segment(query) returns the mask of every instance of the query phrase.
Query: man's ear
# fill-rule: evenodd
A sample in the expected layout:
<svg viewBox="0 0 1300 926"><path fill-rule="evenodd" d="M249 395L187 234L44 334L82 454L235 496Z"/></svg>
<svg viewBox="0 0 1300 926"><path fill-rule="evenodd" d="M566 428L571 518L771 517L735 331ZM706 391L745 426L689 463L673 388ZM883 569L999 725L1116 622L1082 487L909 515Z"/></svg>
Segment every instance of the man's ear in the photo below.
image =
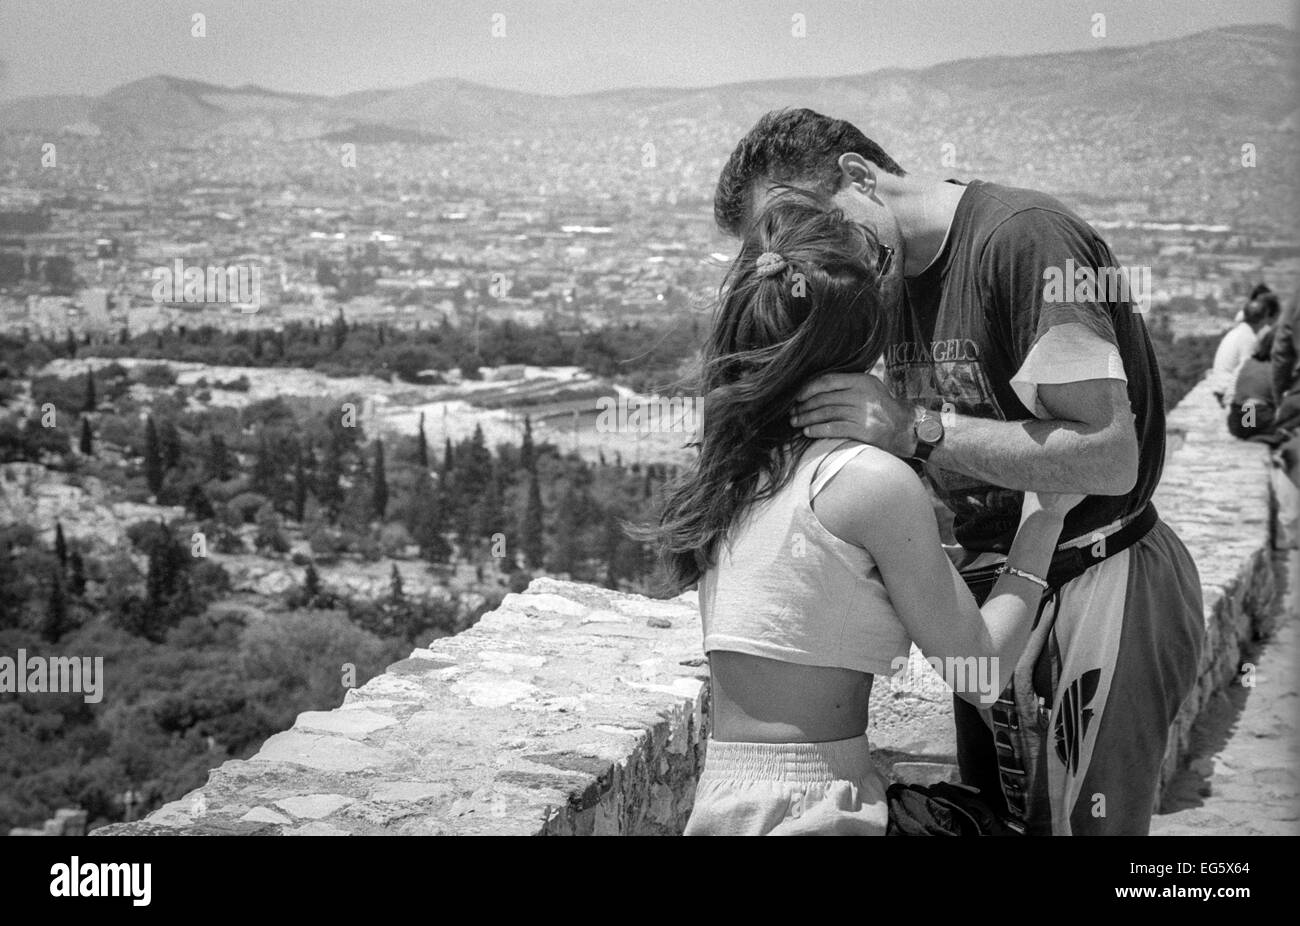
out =
<svg viewBox="0 0 1300 926"><path fill-rule="evenodd" d="M847 185L856 189L864 195L870 197L874 196L877 181L876 176L876 168L868 161L857 153L850 152L840 155L837 163L841 174L841 188Z"/></svg>

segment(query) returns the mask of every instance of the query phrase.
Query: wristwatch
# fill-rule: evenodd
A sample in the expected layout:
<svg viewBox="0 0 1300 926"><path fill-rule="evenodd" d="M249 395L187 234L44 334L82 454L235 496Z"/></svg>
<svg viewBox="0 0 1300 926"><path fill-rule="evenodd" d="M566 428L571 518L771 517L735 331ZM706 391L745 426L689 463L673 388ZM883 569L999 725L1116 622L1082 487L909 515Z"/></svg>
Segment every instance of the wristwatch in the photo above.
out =
<svg viewBox="0 0 1300 926"><path fill-rule="evenodd" d="M918 407L916 411L916 418L913 429L916 440L916 447L912 457L922 461L927 460L934 449L943 439L945 431L942 419L939 415L931 411Z"/></svg>

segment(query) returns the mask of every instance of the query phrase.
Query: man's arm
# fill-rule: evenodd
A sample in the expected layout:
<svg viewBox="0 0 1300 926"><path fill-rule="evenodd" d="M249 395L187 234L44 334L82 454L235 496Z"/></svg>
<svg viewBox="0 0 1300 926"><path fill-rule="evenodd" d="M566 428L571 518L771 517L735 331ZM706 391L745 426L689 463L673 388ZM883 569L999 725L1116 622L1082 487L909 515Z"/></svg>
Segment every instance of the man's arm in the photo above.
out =
<svg viewBox="0 0 1300 926"><path fill-rule="evenodd" d="M1005 422L958 415L945 415L945 437L929 458L932 464L1008 488L1027 491L1113 495L1127 494L1137 482L1139 446L1125 383L1111 378L1059 384L1039 384L1038 400L1050 417L1025 421ZM798 396L800 403L792 422L812 438L852 438L883 448L903 458L915 454L914 412L911 406L892 397L879 379L865 374L829 374L807 385Z"/></svg>

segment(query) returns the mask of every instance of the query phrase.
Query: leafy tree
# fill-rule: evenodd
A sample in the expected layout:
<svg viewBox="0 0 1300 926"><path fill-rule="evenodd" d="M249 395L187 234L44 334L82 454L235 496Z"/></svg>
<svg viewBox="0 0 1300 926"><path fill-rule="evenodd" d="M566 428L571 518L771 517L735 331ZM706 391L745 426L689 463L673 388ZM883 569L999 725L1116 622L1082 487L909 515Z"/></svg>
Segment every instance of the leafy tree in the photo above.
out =
<svg viewBox="0 0 1300 926"><path fill-rule="evenodd" d="M262 507L256 517L257 529L254 540L256 548L263 553L287 553L291 547L283 532L280 517L269 504Z"/></svg>

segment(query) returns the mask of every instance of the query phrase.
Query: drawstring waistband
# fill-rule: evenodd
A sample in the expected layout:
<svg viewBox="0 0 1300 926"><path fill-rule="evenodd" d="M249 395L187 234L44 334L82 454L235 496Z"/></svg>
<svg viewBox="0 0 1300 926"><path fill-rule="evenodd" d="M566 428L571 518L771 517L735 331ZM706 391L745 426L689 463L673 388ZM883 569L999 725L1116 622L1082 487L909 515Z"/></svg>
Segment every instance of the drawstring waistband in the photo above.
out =
<svg viewBox="0 0 1300 926"><path fill-rule="evenodd" d="M867 735L829 742L776 744L708 740L704 769L701 778L708 777L750 781L776 781L809 784L841 780L856 780L874 772Z"/></svg>

